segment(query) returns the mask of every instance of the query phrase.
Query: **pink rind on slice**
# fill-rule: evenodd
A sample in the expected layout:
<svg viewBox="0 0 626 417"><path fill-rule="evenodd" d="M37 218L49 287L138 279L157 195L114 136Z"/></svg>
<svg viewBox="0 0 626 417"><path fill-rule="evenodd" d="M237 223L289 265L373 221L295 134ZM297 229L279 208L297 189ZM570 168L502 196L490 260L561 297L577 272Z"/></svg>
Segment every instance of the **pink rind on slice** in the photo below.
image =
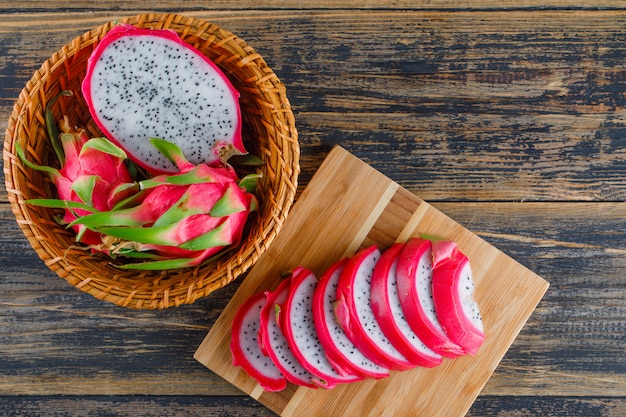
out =
<svg viewBox="0 0 626 417"><path fill-rule="evenodd" d="M414 367L392 344L380 328L372 310L370 303L371 280L374 268L381 255L379 248L374 245L362 250L348 260L340 276L337 288L337 300L335 304L335 312L338 321L350 339L370 360L386 368L396 370L405 370Z"/></svg>
<svg viewBox="0 0 626 417"><path fill-rule="evenodd" d="M485 338L482 320L478 306L474 298L474 282L469 260L458 248L456 242L446 241L433 242L433 288L434 304L442 325L451 340L463 348L468 353L473 355L478 351Z"/></svg>
<svg viewBox="0 0 626 417"><path fill-rule="evenodd" d="M312 305L314 293L318 282L317 278L310 270L300 267L294 269L289 290L289 295L282 308L282 323L281 327L293 354L302 366L322 381L325 388L333 388L336 384L359 381L361 377L354 375L343 375L336 370L330 362L320 341L314 323Z"/></svg>
<svg viewBox="0 0 626 417"><path fill-rule="evenodd" d="M282 313L281 307L285 302L288 295L291 277L282 280L274 292L266 291L265 294L267 298L266 303L261 311L259 337L260 346L262 351L266 352L276 366L283 374L288 381L294 384L311 388L316 388L325 384L314 376L300 364L289 347L288 343L278 323L282 320L280 317Z"/></svg>
<svg viewBox="0 0 626 417"><path fill-rule="evenodd" d="M321 275L314 294L313 305L314 323L320 339L329 360L337 371L345 375L357 375L377 379L389 376L389 370L373 362L362 353L348 337L343 329L336 320L334 309L334 304L336 300L336 291L338 280L347 260L346 257L334 264Z"/></svg>
<svg viewBox="0 0 626 417"><path fill-rule="evenodd" d="M433 351L445 357L453 358L466 354L465 350L450 339L440 322L434 304L432 289L432 245L429 240L418 238L411 238L406 243L398 259L397 272L397 286L400 302L406 318L411 328L420 339Z"/></svg>
<svg viewBox="0 0 626 417"><path fill-rule="evenodd" d="M424 343L413 331L409 325L401 307L397 289L396 274L398 259L405 245L397 242L384 252L375 267L372 280L371 299L372 310L382 330L396 348L410 361L416 366L431 367L439 365L442 361L441 356L430 349Z"/></svg>
<svg viewBox="0 0 626 417"><path fill-rule="evenodd" d="M286 386L287 382L284 376L271 360L261 352L258 342L258 333L260 325L260 313L266 302L266 297L264 293L259 293L249 298L239 308L233 320L233 324L230 347L232 356L233 365L241 367L253 378L260 384L265 391L282 391Z"/></svg>

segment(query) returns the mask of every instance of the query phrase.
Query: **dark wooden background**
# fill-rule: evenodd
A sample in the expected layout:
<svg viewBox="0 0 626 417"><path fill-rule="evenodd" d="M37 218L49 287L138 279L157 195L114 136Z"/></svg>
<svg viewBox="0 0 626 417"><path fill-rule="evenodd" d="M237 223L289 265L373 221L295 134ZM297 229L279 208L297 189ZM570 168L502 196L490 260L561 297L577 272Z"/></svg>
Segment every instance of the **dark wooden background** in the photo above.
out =
<svg viewBox="0 0 626 417"><path fill-rule="evenodd" d="M468 414L472 416L626 416L626 1L487 1L403 0L265 1L147 1L141 2L48 0L12 2L0 1L0 129L5 130L14 101L27 80L46 58L74 37L107 21L147 11L176 12L212 21L239 35L259 52L286 85L295 113L302 149L301 190L334 144L338 143L549 281L550 289ZM194 361L192 355L235 290L237 282L192 305L161 311L137 311L115 307L74 289L45 267L18 229L4 192L0 197L0 416L264 416L273 414Z"/></svg>

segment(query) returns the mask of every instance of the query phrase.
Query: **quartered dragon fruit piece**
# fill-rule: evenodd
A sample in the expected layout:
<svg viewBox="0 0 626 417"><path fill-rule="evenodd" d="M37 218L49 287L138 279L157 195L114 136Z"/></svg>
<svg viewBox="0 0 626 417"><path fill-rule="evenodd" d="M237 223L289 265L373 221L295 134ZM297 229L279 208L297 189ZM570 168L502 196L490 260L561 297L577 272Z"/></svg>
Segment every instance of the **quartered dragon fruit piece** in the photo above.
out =
<svg viewBox="0 0 626 417"><path fill-rule="evenodd" d="M281 307L281 328L288 342L292 353L302 366L322 381L325 388L332 388L337 384L351 382L363 379L355 375L343 375L336 370L329 360L319 339L313 319L312 302L318 279L309 269L298 267L293 270L288 296L285 302Z"/></svg>
<svg viewBox="0 0 626 417"><path fill-rule="evenodd" d="M435 308L440 321L450 339L461 347L469 354L475 354L482 344L485 338L483 324L478 305L474 297L474 282L472 272L468 258L458 248L456 242L446 241L437 241L432 244L433 262L433 280L432 285Z"/></svg>
<svg viewBox="0 0 626 417"><path fill-rule="evenodd" d="M258 340L260 349L268 356L289 382L298 385L313 388L317 388L326 384L302 366L292 351L279 323L283 320L281 317L284 313L281 306L284 304L288 297L291 280L291 275L288 278L284 279L274 291L265 291L266 303L262 309L260 315L260 326Z"/></svg>
<svg viewBox="0 0 626 417"><path fill-rule="evenodd" d="M246 153L241 136L241 115L238 101L239 94L221 70L205 56L170 30L142 29L126 24L118 24L110 30L97 45L89 59L86 73L82 86L82 92L92 117L104 135L124 149L132 160L152 173L176 172L176 166L153 148L149 142L149 138L160 138L174 143L183 150L185 157L194 164L211 164L220 160L223 148L236 153Z"/></svg>
<svg viewBox="0 0 626 417"><path fill-rule="evenodd" d="M431 367L439 365L442 361L441 356L427 347L411 328L408 323L400 302L397 287L396 272L399 257L405 245L397 242L384 252L377 263L373 273L370 299L373 312L383 332L397 349L410 361L416 366Z"/></svg>
<svg viewBox="0 0 626 417"><path fill-rule="evenodd" d="M418 238L413 238L407 241L399 257L396 274L397 278L397 286L400 302L408 322L412 329L429 348L441 355L447 357L455 357L465 354L465 350L452 341L444 330L438 318L433 299L432 280L432 245L429 240Z"/></svg>
<svg viewBox="0 0 626 417"><path fill-rule="evenodd" d="M329 360L337 371L345 375L360 375L364 377L379 379L389 376L389 370L373 362L362 353L348 337L336 319L334 309L336 298L337 284L348 258L344 258L334 264L321 276L314 293L312 306L316 330Z"/></svg>
<svg viewBox="0 0 626 417"><path fill-rule="evenodd" d="M230 346L232 357L233 365L241 367L262 386L265 391L278 391L282 390L286 387L287 383L286 379L270 358L264 355L258 343L258 334L260 326L260 313L266 302L266 297L264 293L258 293L245 301L239 308L233 320L232 333Z"/></svg>
<svg viewBox="0 0 626 417"><path fill-rule="evenodd" d="M338 321L352 342L371 360L384 367L395 370L405 370L415 366L396 349L385 335L380 327L372 310L370 302L371 281L374 268L381 255L380 251L375 245L364 249L349 259L340 276L337 288L337 300L335 304L335 312Z"/></svg>

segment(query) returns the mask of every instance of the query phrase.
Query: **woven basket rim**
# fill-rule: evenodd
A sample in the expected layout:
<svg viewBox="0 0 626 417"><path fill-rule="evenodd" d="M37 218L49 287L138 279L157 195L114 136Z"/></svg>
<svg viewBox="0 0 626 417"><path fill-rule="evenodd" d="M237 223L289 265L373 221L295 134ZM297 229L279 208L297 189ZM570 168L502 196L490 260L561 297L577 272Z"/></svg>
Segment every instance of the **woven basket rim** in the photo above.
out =
<svg viewBox="0 0 626 417"><path fill-rule="evenodd" d="M20 92L8 122L3 153L5 184L12 210L19 226L33 248L48 267L73 286L99 299L124 307L145 309L166 308L191 303L230 283L251 268L271 244L281 229L295 199L300 169L300 150L294 116L283 84L258 53L238 36L210 22L178 14L164 13L148 13L125 18L119 21L141 27L174 30L186 41L205 53L215 55L212 59L240 90L244 124L248 123L251 143L265 162L262 179L259 188L261 208L242 243L217 263L181 270L154 272L127 272L113 267L106 257L93 256L68 244L71 234L53 221L50 211L23 203L25 199L45 195L50 186L49 181L42 180L43 175L24 167L16 155L15 144L18 140L32 162L41 163L48 157L45 143L41 145L43 110L54 93L78 82L86 58L97 43L117 22L111 21L88 31L69 42L45 61ZM78 117L90 119L85 108L78 107Z"/></svg>

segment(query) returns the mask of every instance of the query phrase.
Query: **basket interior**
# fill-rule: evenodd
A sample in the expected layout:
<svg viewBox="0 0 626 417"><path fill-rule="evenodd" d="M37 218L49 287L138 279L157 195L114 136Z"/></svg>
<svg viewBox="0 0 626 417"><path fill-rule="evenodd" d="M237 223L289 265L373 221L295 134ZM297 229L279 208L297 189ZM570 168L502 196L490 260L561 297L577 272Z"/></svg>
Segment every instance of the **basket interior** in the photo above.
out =
<svg viewBox="0 0 626 417"><path fill-rule="evenodd" d="M24 199L53 197L57 194L46 174L24 167L15 155L15 142L20 141L28 159L37 164L56 165L54 154L46 133L44 114L47 103L65 89L77 93L72 97L59 99L51 108L57 119L66 114L73 125L86 128L91 136L101 135L92 120L80 92L80 85L84 77L87 60L96 44L112 26L112 22L99 27L70 42L45 62L21 92L9 121L5 143L5 179L10 202L19 224L33 247L49 268L76 287L97 297L118 305L136 308L164 308L192 302L229 283L250 268L267 248L279 231L295 197L299 167L299 149L294 119L283 85L259 54L238 37L216 25L193 18L168 14L149 14L130 18L125 21L138 27L173 30L216 63L240 93L244 143L249 151L264 160L265 164L259 169L263 176L258 187L259 211L254 214L240 245L218 261L193 268L169 271L129 271L118 269L107 255L92 254L76 247L73 232L59 225L55 218L61 212L25 204Z"/></svg>

